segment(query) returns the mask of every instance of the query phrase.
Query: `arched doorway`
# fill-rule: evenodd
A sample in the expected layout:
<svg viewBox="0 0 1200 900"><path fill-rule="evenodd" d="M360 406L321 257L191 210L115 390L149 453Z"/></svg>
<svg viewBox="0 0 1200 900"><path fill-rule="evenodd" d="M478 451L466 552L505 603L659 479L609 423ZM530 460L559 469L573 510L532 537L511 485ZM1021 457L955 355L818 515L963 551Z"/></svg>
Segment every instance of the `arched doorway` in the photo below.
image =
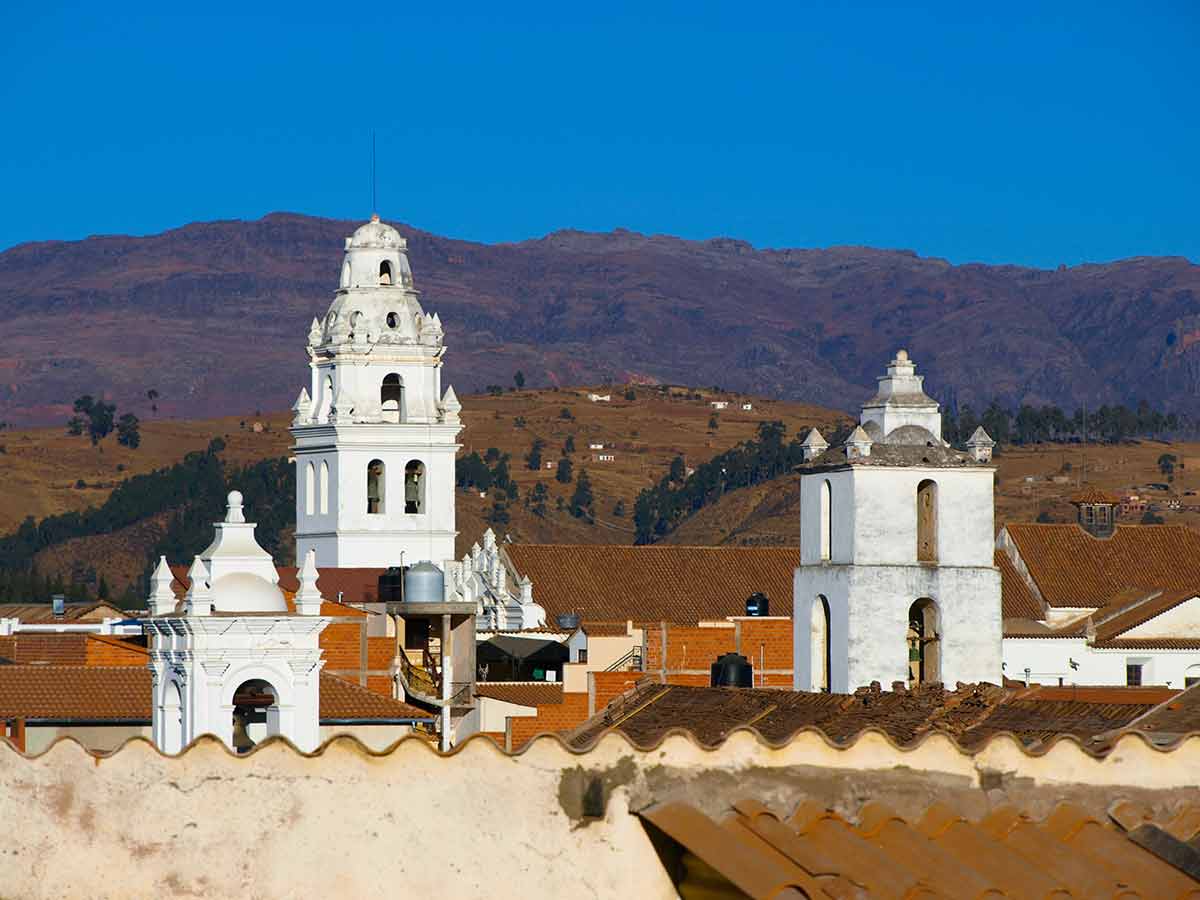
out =
<svg viewBox="0 0 1200 900"><path fill-rule="evenodd" d="M239 754L247 752L268 736L279 733L279 692L268 682L262 679L252 679L244 682L235 689L233 696L233 734L232 745Z"/></svg>
<svg viewBox="0 0 1200 900"><path fill-rule="evenodd" d="M909 680L911 684L941 683L940 660L940 631L939 612L936 604L931 598L920 598L910 606L907 637L909 669Z"/></svg>
<svg viewBox="0 0 1200 900"><path fill-rule="evenodd" d="M403 403L403 384L399 374L392 373L385 376L381 384L380 397L383 421L398 424L402 421Z"/></svg>
<svg viewBox="0 0 1200 900"><path fill-rule="evenodd" d="M827 692L831 691L831 660L830 613L828 601L824 595L817 595L812 607L810 641L810 660L811 684L810 689L814 691Z"/></svg>

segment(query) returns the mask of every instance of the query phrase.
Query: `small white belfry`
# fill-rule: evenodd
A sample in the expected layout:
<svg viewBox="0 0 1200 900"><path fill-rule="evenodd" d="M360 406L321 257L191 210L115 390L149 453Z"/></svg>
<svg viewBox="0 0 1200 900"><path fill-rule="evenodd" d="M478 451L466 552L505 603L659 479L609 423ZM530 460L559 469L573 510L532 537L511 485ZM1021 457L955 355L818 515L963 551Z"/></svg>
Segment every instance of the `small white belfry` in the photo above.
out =
<svg viewBox="0 0 1200 900"><path fill-rule="evenodd" d="M461 406L452 388L442 390L441 377L445 348L440 317L423 311L408 260L406 240L375 216L346 239L341 279L333 301L322 320L314 319L307 336L311 381L295 401L292 429L297 470L296 519L297 560L315 549L317 567L387 567L424 559L442 564L455 556L455 463Z"/></svg>
<svg viewBox="0 0 1200 900"><path fill-rule="evenodd" d="M994 556L992 440L979 428L962 453L942 440L939 404L928 396L908 354L900 349L881 378L877 394L862 407L860 422L842 446L830 449L814 428L804 443L801 467L801 561L794 578L795 689L846 692L872 683L1002 682L1001 583Z"/></svg>
<svg viewBox="0 0 1200 900"><path fill-rule="evenodd" d="M289 611L271 556L256 543L253 523L245 522L240 492L229 493L226 520L216 524L214 542L194 560L188 574L191 583L181 605L170 588L171 574L163 557L151 579L150 616L143 623L149 640L153 683L153 740L163 752L176 753L201 734L213 734L241 752L268 735L283 735L305 752L319 745L319 677L323 661L317 639L330 620L320 615L321 602L313 553L305 555L294 614Z"/></svg>

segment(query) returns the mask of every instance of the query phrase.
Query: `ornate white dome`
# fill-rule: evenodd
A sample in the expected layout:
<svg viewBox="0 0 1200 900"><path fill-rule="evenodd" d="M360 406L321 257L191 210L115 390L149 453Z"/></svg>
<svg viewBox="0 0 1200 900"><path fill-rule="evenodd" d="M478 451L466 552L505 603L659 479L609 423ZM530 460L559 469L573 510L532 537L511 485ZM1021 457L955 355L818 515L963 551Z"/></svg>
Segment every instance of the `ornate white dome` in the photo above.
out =
<svg viewBox="0 0 1200 900"><path fill-rule="evenodd" d="M346 249L406 249L406 241L395 228L381 221L377 215L373 215L369 222L359 227L346 242Z"/></svg>

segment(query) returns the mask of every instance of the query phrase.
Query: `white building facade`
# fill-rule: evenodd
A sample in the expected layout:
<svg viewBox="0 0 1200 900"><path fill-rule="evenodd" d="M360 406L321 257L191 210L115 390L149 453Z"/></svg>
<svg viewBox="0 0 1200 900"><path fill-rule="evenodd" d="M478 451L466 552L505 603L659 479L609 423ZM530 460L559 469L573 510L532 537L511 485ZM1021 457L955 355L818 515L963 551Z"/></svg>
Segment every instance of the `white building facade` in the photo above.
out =
<svg viewBox="0 0 1200 900"><path fill-rule="evenodd" d="M939 405L924 394L922 381L904 350L899 352L880 381L878 394L863 407L860 424L841 447L830 448L815 429L804 443L806 462L801 468L801 563L794 576L795 689L846 692L877 681L887 688L896 682L1002 682L1001 582L993 561L993 467L990 463L991 442L984 437L969 453L955 451L941 440Z"/></svg>
<svg viewBox="0 0 1200 900"><path fill-rule="evenodd" d="M289 611L273 561L254 539L254 524L245 522L239 491L230 492L226 521L215 524L215 541L195 559L189 571L190 588L181 605L171 588L172 575L163 558L151 581L150 616L142 622L149 641L153 685L152 730L154 743L164 752L176 753L201 734L213 734L241 751L267 736L281 734L303 751L314 751L319 743L319 675L323 663L318 639L330 619L320 616L321 597L315 586L317 576L313 553L306 556L293 614Z"/></svg>
<svg viewBox="0 0 1200 900"><path fill-rule="evenodd" d="M383 567L429 559L440 565L454 557L455 524L454 467L461 408L452 388L443 389L441 378L445 348L440 318L422 310L409 263L405 238L375 217L347 238L340 282L329 310L321 320L314 319L309 333L310 385L299 393L292 429L297 469L297 560L314 550L318 567Z"/></svg>

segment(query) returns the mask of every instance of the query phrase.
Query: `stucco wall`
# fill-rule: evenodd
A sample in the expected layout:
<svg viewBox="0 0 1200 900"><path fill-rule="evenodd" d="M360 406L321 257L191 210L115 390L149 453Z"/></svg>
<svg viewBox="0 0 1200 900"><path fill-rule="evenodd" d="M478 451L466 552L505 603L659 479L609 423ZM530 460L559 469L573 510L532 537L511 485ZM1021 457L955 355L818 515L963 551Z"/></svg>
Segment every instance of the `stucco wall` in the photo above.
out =
<svg viewBox="0 0 1200 900"><path fill-rule="evenodd" d="M21 826L6 833L5 897L108 898L155 895L253 898L358 896L527 897L532 889L548 895L666 897L675 896L637 819L629 811L669 797L683 797L716 815L748 793L786 812L806 797L851 812L869 795L912 817L935 799L946 799L974 816L1009 801L1042 816L1061 799L1072 799L1101 815L1117 795L1149 804L1198 802L1194 775L1200 765L1200 738L1192 738L1170 753L1153 750L1138 736L1125 737L1103 761L1087 756L1072 741L1058 742L1041 756L1029 756L1007 737L997 738L975 756L964 755L947 737L934 734L913 750L899 751L879 734L866 734L848 749L836 750L817 734L804 732L782 749L772 749L747 732L737 732L716 751L704 751L680 735L645 753L612 734L585 755L572 754L554 739L538 739L521 756L507 757L489 739L475 738L445 759L417 738L404 741L388 755L372 755L351 739L334 740L314 756L301 756L283 741L272 740L241 759L206 738L179 757L165 757L140 740L107 757L94 758L70 741L29 760L0 743L0 816ZM587 796L600 800L599 818L586 819Z"/></svg>
<svg viewBox="0 0 1200 900"><path fill-rule="evenodd" d="M1005 638L1003 642L1005 674L1017 680L1025 679L1024 668L1029 667L1031 681L1046 684L1057 684L1060 677L1064 684L1095 685L1126 685L1126 664L1142 663L1142 683L1146 685L1166 685L1173 688L1184 688L1186 677L1200 677L1200 650L1091 649L1083 639ZM1079 665L1077 669L1070 668L1071 659Z"/></svg>

